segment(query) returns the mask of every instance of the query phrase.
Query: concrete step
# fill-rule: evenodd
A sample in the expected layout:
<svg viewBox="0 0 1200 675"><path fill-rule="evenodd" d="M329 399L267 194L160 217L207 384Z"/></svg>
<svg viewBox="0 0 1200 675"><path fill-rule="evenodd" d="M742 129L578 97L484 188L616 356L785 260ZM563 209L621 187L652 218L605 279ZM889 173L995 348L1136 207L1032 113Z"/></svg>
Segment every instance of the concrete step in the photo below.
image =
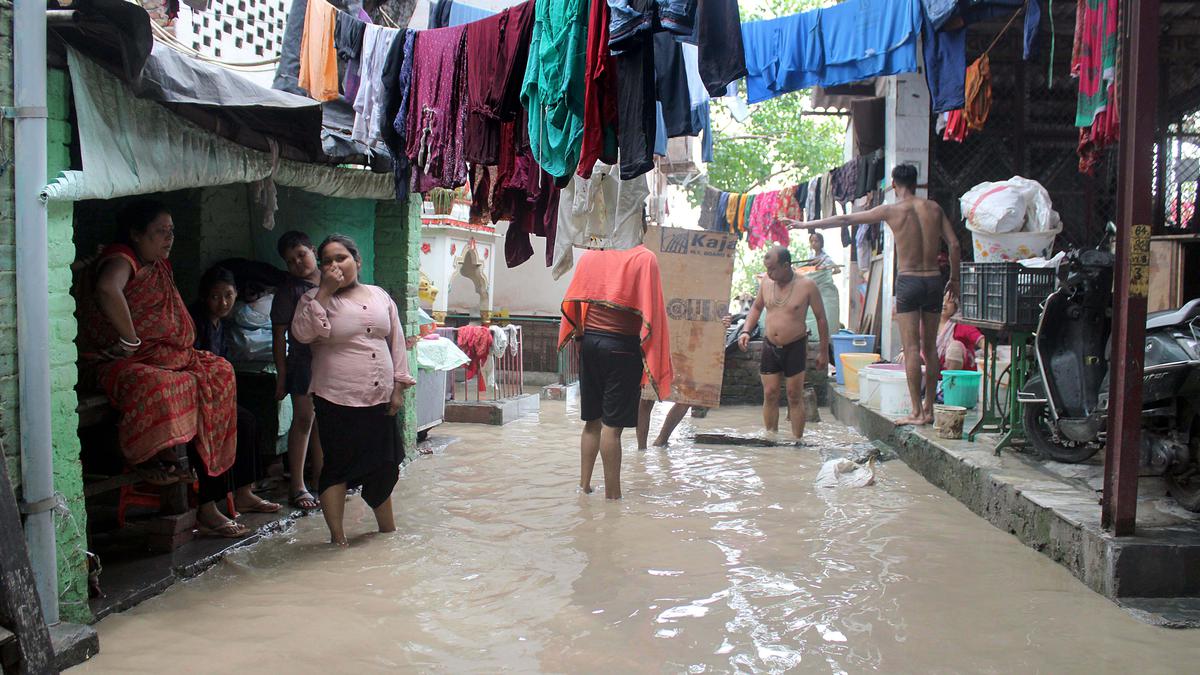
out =
<svg viewBox="0 0 1200 675"><path fill-rule="evenodd" d="M1137 536L1116 538L1101 528L1098 495L1093 485L1098 466L1052 465L1007 449L998 457L994 452L994 437L981 437L974 442L936 438L932 428L895 427L891 419L862 405L840 387L831 387L831 409L839 421L854 427L874 441L883 441L893 448L906 464L989 522L1066 567L1087 586L1121 604L1146 608L1134 613L1151 622L1187 622L1200 602L1200 515L1185 512L1167 498L1154 479L1145 479L1139 495Z"/></svg>

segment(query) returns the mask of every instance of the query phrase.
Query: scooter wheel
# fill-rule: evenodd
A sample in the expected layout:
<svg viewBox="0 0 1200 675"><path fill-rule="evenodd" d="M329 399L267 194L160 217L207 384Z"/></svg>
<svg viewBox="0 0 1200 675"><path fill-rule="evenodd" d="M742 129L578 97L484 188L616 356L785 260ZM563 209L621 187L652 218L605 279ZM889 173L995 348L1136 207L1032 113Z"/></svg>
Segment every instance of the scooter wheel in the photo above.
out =
<svg viewBox="0 0 1200 675"><path fill-rule="evenodd" d="M1023 424L1026 437L1042 458L1065 463L1079 463L1087 460L1097 453L1100 448L1098 444L1060 442L1055 436L1049 423L1046 405L1042 404L1025 404L1023 412Z"/></svg>
<svg viewBox="0 0 1200 675"><path fill-rule="evenodd" d="M1193 512L1200 512L1200 471L1195 470L1200 466L1200 413L1193 414L1189 437L1189 459L1187 467L1183 467L1185 473L1169 474L1165 477L1168 485L1168 492L1183 508Z"/></svg>

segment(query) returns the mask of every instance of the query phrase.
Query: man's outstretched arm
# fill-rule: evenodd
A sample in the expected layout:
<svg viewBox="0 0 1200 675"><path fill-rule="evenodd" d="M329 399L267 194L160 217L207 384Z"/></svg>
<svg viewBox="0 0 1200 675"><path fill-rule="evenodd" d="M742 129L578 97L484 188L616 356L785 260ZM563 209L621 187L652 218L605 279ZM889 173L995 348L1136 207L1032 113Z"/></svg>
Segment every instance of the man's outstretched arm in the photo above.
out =
<svg viewBox="0 0 1200 675"><path fill-rule="evenodd" d="M876 223L886 220L888 205L881 205L866 211L842 215L837 215L827 218L804 222L798 221L788 221L788 229L805 229L809 230L820 229L826 229Z"/></svg>

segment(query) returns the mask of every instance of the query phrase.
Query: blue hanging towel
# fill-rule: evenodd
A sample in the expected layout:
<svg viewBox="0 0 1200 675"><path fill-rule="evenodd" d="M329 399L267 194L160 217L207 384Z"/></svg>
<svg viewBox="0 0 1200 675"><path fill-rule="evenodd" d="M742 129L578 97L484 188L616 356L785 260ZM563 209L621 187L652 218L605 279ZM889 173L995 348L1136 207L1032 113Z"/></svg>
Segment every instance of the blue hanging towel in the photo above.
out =
<svg viewBox="0 0 1200 675"><path fill-rule="evenodd" d="M934 114L963 108L965 104L966 42L966 26L953 30L935 30L930 23L926 22L923 28L923 43L926 79L931 95L931 112Z"/></svg>
<svg viewBox="0 0 1200 675"><path fill-rule="evenodd" d="M812 87L819 83L824 64L824 52L820 32L821 11L815 10L768 20L743 23L741 29L748 74L746 78L748 99L749 103L757 103L782 94Z"/></svg>
<svg viewBox="0 0 1200 675"><path fill-rule="evenodd" d="M825 69L820 85L833 86L872 78L917 70L917 41L922 19L920 0L849 0L820 11L820 32L824 48Z"/></svg>

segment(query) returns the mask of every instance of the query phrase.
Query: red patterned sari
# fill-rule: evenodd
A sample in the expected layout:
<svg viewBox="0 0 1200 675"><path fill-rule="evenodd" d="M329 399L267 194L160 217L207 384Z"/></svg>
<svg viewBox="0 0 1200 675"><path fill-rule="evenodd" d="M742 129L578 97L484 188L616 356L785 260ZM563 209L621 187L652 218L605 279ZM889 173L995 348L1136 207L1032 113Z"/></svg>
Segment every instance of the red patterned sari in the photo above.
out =
<svg viewBox="0 0 1200 675"><path fill-rule="evenodd" d="M217 476L231 467L235 459L237 406L234 372L229 362L210 353L194 349L195 325L174 283L172 269L165 259L143 267L133 250L120 244L106 247L95 269L111 258L126 258L135 270L124 289L135 330L143 345L132 357L99 363L96 376L111 404L121 412L118 428L119 443L128 464L138 464L150 459L161 450L192 441L210 476ZM81 333L85 360L90 350L101 351L117 343L118 335L92 296L81 298Z"/></svg>

